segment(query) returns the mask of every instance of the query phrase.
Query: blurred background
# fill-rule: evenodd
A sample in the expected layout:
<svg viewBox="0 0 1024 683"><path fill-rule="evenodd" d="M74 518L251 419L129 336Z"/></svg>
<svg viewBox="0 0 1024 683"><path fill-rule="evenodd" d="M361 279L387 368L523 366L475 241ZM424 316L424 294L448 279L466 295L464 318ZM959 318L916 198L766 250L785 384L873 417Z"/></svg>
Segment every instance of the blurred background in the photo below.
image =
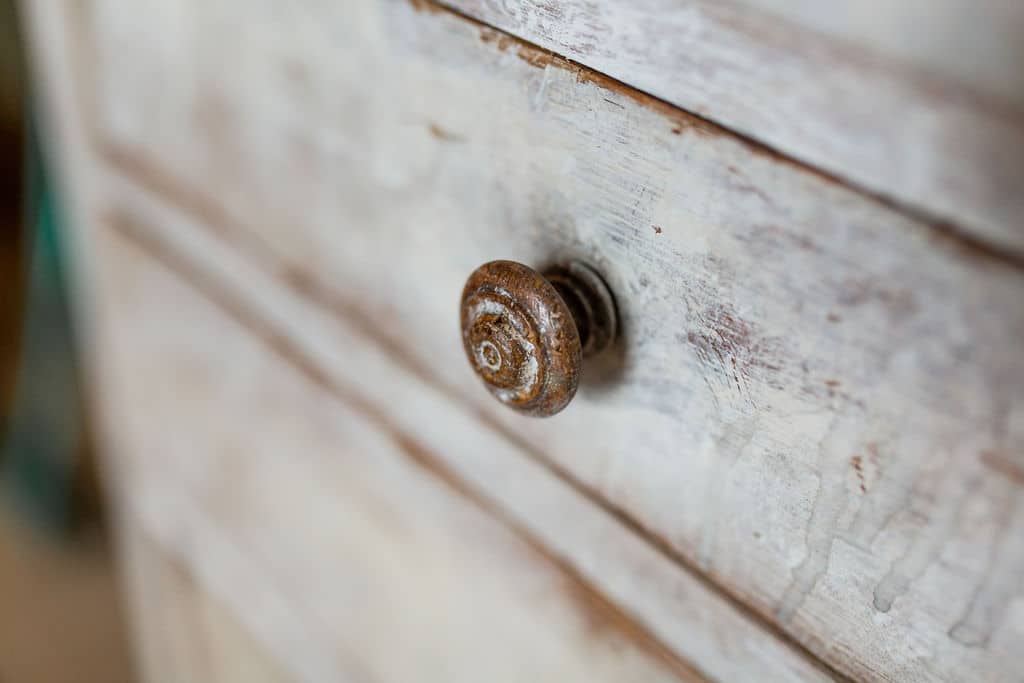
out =
<svg viewBox="0 0 1024 683"><path fill-rule="evenodd" d="M0 683L32 683L135 680L108 535L106 531L85 417L86 408L74 352L74 333L68 307L60 238L63 221L59 188L54 185L46 159L47 140L40 134L13 0L0 0L0 575Z"/></svg>

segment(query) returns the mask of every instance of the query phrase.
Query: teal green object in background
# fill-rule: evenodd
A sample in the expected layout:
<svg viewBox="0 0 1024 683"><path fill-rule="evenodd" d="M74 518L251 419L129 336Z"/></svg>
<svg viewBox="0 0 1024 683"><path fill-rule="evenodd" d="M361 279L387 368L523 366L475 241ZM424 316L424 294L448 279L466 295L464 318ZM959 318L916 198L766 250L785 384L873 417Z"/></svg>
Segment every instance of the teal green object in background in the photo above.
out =
<svg viewBox="0 0 1024 683"><path fill-rule="evenodd" d="M77 486L85 435L78 368L75 359L73 329L69 312L67 283L61 248L62 212L37 126L30 121L27 148L26 237L23 241L23 262L28 263L26 294L20 339L20 351L9 418L0 447L0 482L18 506L46 529L65 533L73 527L77 514Z"/></svg>

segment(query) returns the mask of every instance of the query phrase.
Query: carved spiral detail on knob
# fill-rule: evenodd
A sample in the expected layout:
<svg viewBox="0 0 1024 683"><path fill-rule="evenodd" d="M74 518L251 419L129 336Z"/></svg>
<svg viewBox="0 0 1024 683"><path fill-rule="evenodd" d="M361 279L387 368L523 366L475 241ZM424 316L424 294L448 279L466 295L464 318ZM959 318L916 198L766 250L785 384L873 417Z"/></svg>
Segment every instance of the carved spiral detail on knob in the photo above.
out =
<svg viewBox="0 0 1024 683"><path fill-rule="evenodd" d="M572 275L572 269L584 267L576 264L551 270L551 280L525 265L510 261L493 261L478 268L468 279L462 295L461 316L463 343L471 365L493 395L503 403L528 415L549 416L561 411L576 394L585 343L594 340L588 331L597 329L602 345L606 345L614 333L614 313L609 293L595 299L584 281L581 289L572 286L580 281ZM594 325L592 313L596 308L604 324ZM588 338L581 340L581 326Z"/></svg>

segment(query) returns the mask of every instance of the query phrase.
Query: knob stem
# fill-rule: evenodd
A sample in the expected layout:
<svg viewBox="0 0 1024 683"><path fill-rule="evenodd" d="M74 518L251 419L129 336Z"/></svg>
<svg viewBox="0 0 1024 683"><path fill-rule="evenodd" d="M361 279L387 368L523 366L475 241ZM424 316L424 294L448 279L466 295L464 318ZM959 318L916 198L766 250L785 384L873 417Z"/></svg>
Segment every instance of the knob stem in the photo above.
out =
<svg viewBox="0 0 1024 683"><path fill-rule="evenodd" d="M616 337L618 324L615 302L610 290L602 278L591 268L582 262L574 260L552 266L542 272L564 301L571 313L579 334L583 358L600 353L610 346Z"/></svg>

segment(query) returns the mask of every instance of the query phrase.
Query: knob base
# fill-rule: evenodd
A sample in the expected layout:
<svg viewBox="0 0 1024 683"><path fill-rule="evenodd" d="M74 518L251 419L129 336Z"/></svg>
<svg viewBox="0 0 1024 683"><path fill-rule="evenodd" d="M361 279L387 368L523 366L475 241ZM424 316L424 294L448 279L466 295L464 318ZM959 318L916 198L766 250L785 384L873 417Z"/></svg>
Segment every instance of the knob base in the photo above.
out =
<svg viewBox="0 0 1024 683"><path fill-rule="evenodd" d="M601 353L612 344L617 334L618 320L615 302L610 290L602 278L591 268L581 261L573 260L551 266L542 272L543 277L549 281L569 308L579 333L583 358Z"/></svg>

